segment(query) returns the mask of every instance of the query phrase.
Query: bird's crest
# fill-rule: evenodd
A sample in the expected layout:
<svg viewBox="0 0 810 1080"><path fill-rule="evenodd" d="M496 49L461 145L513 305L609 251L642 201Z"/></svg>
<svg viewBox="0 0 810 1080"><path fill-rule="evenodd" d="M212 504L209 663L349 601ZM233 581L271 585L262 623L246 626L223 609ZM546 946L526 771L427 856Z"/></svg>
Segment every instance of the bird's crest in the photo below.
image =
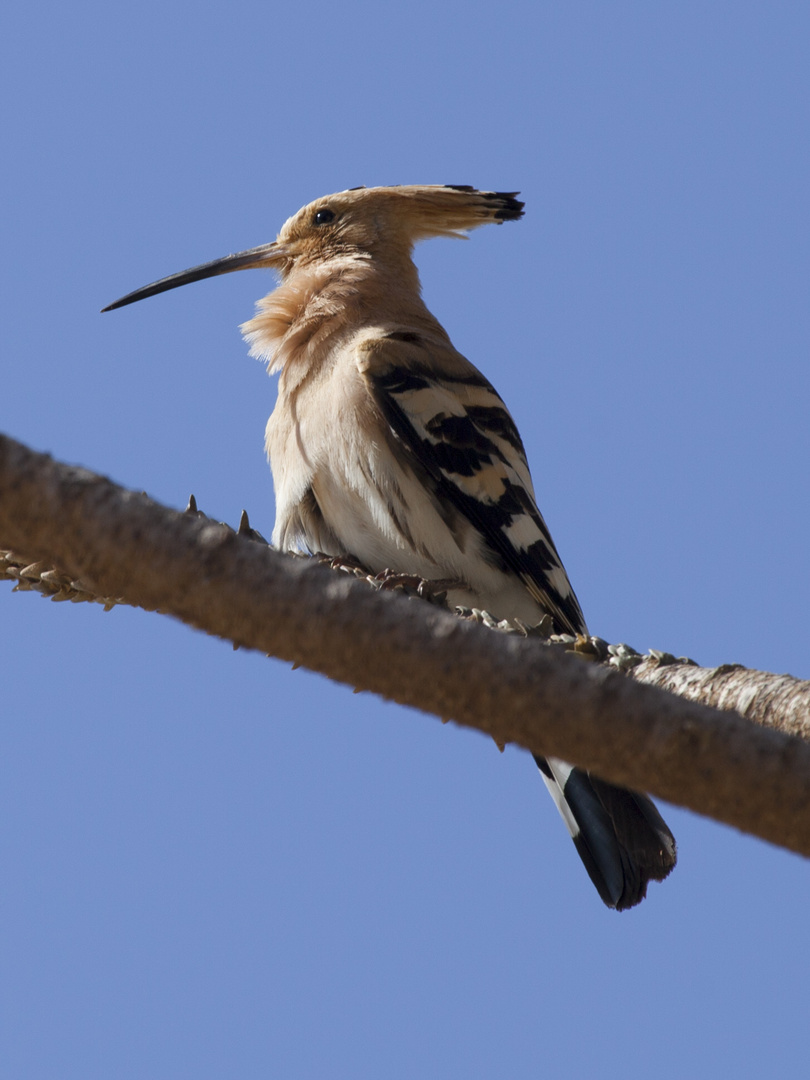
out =
<svg viewBox="0 0 810 1080"><path fill-rule="evenodd" d="M411 245L420 240L436 236L460 236L466 231L484 224L515 220L522 216L524 203L516 199L517 192L487 192L464 185L403 185L387 187L359 187L320 198L304 207L286 222L278 237L279 246L295 245L299 250L309 242L314 249L335 248L353 248L372 252L391 243Z"/></svg>

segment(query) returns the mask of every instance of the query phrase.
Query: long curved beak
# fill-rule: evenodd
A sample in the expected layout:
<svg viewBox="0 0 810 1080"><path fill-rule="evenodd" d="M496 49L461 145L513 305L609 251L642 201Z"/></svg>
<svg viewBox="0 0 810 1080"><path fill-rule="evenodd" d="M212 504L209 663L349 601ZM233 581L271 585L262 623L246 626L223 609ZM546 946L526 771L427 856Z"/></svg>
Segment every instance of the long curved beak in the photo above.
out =
<svg viewBox="0 0 810 1080"><path fill-rule="evenodd" d="M287 256L286 249L275 241L251 249L226 256L169 276L131 292L102 309L102 312L110 311L189 283L239 270L253 268L271 268L283 263Z"/></svg>

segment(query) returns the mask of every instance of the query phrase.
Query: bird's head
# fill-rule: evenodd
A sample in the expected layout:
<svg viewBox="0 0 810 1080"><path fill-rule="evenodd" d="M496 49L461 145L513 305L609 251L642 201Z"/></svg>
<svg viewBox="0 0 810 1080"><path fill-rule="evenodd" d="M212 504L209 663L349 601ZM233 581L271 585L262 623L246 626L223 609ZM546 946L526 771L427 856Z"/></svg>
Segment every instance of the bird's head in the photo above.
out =
<svg viewBox="0 0 810 1080"><path fill-rule="evenodd" d="M383 259L409 252L417 241L435 236L461 236L465 231L489 222L499 223L520 218L524 204L515 198L516 193L482 192L467 186L404 185L390 187L356 188L320 198L304 207L284 224L276 242L280 256L285 262L282 270L343 255L364 255Z"/></svg>
<svg viewBox="0 0 810 1080"><path fill-rule="evenodd" d="M517 193L488 192L461 185L405 185L389 187L356 188L320 198L304 207L285 223L275 241L213 261L167 277L126 295L102 310L108 311L192 282L242 269L274 268L285 278L297 268L348 256L360 256L376 260L409 258L414 242L434 236L461 236L466 231L486 223L500 223L521 218L524 204L515 198Z"/></svg>

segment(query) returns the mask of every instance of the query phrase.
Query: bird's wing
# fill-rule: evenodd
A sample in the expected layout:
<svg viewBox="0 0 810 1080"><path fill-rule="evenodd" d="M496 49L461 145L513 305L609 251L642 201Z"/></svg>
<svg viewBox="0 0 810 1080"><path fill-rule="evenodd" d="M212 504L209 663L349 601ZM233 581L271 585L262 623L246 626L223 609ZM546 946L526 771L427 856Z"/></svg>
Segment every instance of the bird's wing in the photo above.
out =
<svg viewBox="0 0 810 1080"><path fill-rule="evenodd" d="M519 577L537 603L552 616L557 632L583 633L585 620L547 527L537 507L522 441L512 418L496 391L480 372L449 345L410 330L394 330L364 338L357 347L355 362L392 434L396 445L415 472L430 477L438 500L450 504L476 528L495 562Z"/></svg>

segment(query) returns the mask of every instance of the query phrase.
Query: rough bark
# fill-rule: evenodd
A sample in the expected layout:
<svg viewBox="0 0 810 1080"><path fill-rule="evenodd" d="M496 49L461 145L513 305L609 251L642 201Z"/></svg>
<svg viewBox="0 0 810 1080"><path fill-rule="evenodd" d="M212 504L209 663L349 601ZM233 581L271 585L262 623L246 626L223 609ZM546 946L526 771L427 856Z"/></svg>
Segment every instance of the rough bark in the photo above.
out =
<svg viewBox="0 0 810 1080"><path fill-rule="evenodd" d="M810 741L810 684L787 674L776 674L748 669L738 664L727 664L713 669L679 663L662 663L650 656L632 670L633 678L647 685L659 687L690 701L700 702L724 711L734 711L754 722Z"/></svg>
<svg viewBox="0 0 810 1080"><path fill-rule="evenodd" d="M788 678L728 667L709 671L660 656L637 663L629 679L607 664L583 662L597 655L586 641L575 656L521 634L498 634L422 601L380 591L315 561L286 556L197 514L176 512L83 469L66 466L0 435L0 547L24 554L33 564L28 581L47 581L66 596L107 598L170 614L199 629L323 673L331 678L490 734L495 740L574 761L615 782L656 795L810 856L810 746L807 742L810 686ZM699 703L703 696L724 711ZM748 720L729 708L748 712Z"/></svg>

